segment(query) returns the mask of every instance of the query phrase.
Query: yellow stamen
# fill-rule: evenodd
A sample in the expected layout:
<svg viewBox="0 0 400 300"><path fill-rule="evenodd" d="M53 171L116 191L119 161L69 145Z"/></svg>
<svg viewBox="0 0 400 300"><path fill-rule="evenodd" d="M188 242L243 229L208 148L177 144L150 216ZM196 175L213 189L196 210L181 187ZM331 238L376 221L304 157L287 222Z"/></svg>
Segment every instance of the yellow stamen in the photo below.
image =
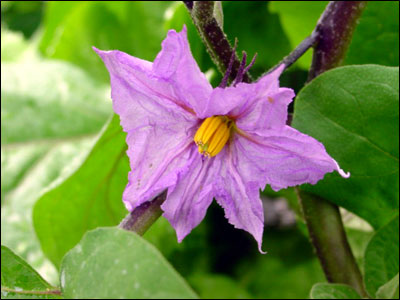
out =
<svg viewBox="0 0 400 300"><path fill-rule="evenodd" d="M203 155L208 157L212 157L218 154L223 148L228 141L231 135L232 129L234 126L234 122L226 116L213 116L213 117L206 118L197 131L194 138L195 143L198 145L198 149L199 153Z"/></svg>
<svg viewBox="0 0 400 300"><path fill-rule="evenodd" d="M195 135L194 140L196 141L200 139L211 122L215 117L210 117L205 120L197 131Z"/></svg>

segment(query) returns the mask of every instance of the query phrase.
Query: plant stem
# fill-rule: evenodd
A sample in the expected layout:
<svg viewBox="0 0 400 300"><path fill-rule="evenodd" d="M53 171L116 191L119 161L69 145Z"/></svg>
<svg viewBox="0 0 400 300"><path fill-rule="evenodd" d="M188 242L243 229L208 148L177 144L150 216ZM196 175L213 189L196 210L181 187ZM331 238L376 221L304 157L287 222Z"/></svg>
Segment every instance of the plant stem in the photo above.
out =
<svg viewBox="0 0 400 300"><path fill-rule="evenodd" d="M123 219L119 225L120 228L130 231L133 231L142 236L152 224L162 215L161 205L165 201L167 194L166 190L151 201L146 202L136 208L131 212Z"/></svg>
<svg viewBox="0 0 400 300"><path fill-rule="evenodd" d="M279 67L280 65L285 64L285 69L289 68L292 64L298 60L303 54L317 42L319 33L315 31L313 31L313 33L304 39L290 54L285 57L277 64L265 73L267 74L270 73Z"/></svg>
<svg viewBox="0 0 400 300"><path fill-rule="evenodd" d="M313 194L308 193L296 188L297 195L300 202L309 233L311 241L315 249L328 282L335 283L343 283L352 286L358 293L364 297L368 297L363 284L363 280L357 264L355 260L348 242L339 210L337 206Z"/></svg>
<svg viewBox="0 0 400 300"><path fill-rule="evenodd" d="M358 19L365 8L367 1L331 1L327 6L319 21L314 31L318 33L318 40L314 48L313 57L308 79L309 80L328 70L341 65L344 59L352 38L353 32L357 24Z"/></svg>
<svg viewBox="0 0 400 300"><path fill-rule="evenodd" d="M217 20L214 14L215 6L215 1L194 1L190 9L191 5L189 1L184 1L189 11L193 21L197 29L210 56L222 74L224 74L228 67L233 50L222 28L222 20ZM240 61L235 53L232 71L229 78L232 82L235 78L240 65ZM243 76L243 82L251 82L251 76L247 71Z"/></svg>
<svg viewBox="0 0 400 300"><path fill-rule="evenodd" d="M338 207L334 204L323 199L315 195L307 193L296 188L300 204L302 208L304 216L310 236L311 241L314 247L328 281L334 283L342 283L350 285L363 297L368 297L363 284L363 279L348 242ZM308 78L308 82L325 71L338 66L342 63L351 40L357 21L366 5L366 1L332 1L328 5L320 19L314 31L318 38L314 46L314 50L312 62Z"/></svg>

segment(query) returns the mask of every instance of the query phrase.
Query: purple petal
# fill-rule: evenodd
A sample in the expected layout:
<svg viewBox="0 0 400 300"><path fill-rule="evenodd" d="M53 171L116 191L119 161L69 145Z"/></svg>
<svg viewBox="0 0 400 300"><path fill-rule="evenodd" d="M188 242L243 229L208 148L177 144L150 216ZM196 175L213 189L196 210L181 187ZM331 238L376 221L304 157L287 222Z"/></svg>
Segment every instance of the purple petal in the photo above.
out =
<svg viewBox="0 0 400 300"><path fill-rule="evenodd" d="M128 155L130 160L131 171L128 176L129 182L123 195L123 199L128 210L132 210L143 202L150 200L165 189L175 184L179 173L187 167L187 162L190 146L194 146L193 137L198 126L198 119L193 113L189 111L175 98L170 85L166 82L154 76L152 72L151 63L141 60L118 51L102 51L96 50L105 63L110 73L113 107L116 113L120 115L122 129L127 132Z"/></svg>
<svg viewBox="0 0 400 300"><path fill-rule="evenodd" d="M263 136L249 135L246 138L236 134L234 144L236 150L240 155L241 162L244 166L241 172L242 176L254 178L252 179L258 183L258 188L263 188L266 183L270 184L273 190L277 191L286 187L309 183L314 184L323 178L325 174L337 170L341 176L346 178L350 175L340 169L340 168L335 160L328 155L323 145L312 137L303 134L288 126L278 130L270 130L265 132Z"/></svg>
<svg viewBox="0 0 400 300"><path fill-rule="evenodd" d="M214 193L213 188L216 175L219 169L220 160L216 160L215 158L205 159L198 152L197 147L193 147L189 161L190 167L186 173L181 173L177 184L173 187L169 189L166 201L161 206L164 212L163 216L167 218L171 224L175 229L177 234L178 242L181 242L186 235L190 233L192 229L200 223L204 217L207 209L212 202Z"/></svg>
<svg viewBox="0 0 400 300"><path fill-rule="evenodd" d="M264 76L254 84L252 95L247 96L254 100L253 101L249 101L247 105L242 107L241 108L236 117L237 119L236 123L239 128L247 132L259 134L271 128L280 128L286 126L287 116L287 111L288 107L295 95L292 89L279 87L279 77L285 67L282 65L271 73Z"/></svg>
<svg viewBox="0 0 400 300"><path fill-rule="evenodd" d="M164 122L169 119L176 118L193 122L197 121L196 116L190 110L186 109L184 104L178 101L173 93L169 84L154 76L151 69L152 63L131 56L125 53L118 51L101 51L95 48L95 50L103 60L110 74L111 88L111 95L113 102L113 107L115 112L120 115L121 121L124 131L128 131L148 123L153 123L160 119Z"/></svg>
<svg viewBox="0 0 400 300"><path fill-rule="evenodd" d="M162 49L155 59L153 66L153 70L156 75L168 81L173 87L178 98L185 102L187 106L191 108L198 114L204 110L204 106L212 91L212 87L204 75L199 68L191 53L189 44L187 38L187 30L185 25L180 33L178 33L174 30L169 30L167 37L162 44Z"/></svg>
<svg viewBox="0 0 400 300"><path fill-rule="evenodd" d="M259 193L259 187L248 167L247 162L242 160L241 153L235 150L235 145L231 144L219 154L219 158L222 160L220 174L217 181L217 193L215 197L218 203L224 208L225 216L229 221L233 225L237 228L245 230L253 235L258 244L259 252L264 253L261 248L264 224L263 208Z"/></svg>
<svg viewBox="0 0 400 300"><path fill-rule="evenodd" d="M128 176L129 182L123 194L123 200L128 210L132 211L136 207L145 202L151 200L167 188L174 186L179 179L180 174L186 172L190 167L190 158L191 148L195 147L192 137L194 134L194 129L189 129L189 134L178 124L171 123L152 125L147 125L128 132L127 139L128 149L127 153L130 160L131 171Z"/></svg>
<svg viewBox="0 0 400 300"><path fill-rule="evenodd" d="M240 115L235 124L242 130L246 132L262 135L263 132L270 129L278 129L286 126L288 106L294 97L295 95L293 90L288 88L279 88L276 92L272 92L255 99L255 101L248 106Z"/></svg>
<svg viewBox="0 0 400 300"><path fill-rule="evenodd" d="M266 129L282 127L285 125L287 117L287 108L289 104L294 96L294 92L290 89L284 88L279 88L279 77L283 69L284 64L270 74L264 76L258 82L250 84L245 83L241 83L234 87L229 87L224 89L216 88L213 92L208 102L205 111L199 116L206 117L214 115L228 115L236 120L237 126L245 131L257 133Z"/></svg>

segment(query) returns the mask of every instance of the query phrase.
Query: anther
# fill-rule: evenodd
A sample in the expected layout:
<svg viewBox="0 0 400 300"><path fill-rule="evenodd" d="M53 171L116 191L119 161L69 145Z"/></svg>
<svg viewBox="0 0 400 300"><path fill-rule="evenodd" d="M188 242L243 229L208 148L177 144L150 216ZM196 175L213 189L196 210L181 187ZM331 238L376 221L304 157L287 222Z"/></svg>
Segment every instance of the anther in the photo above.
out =
<svg viewBox="0 0 400 300"><path fill-rule="evenodd" d="M205 119L197 131L194 137L194 141L198 147L198 152L206 157L212 157L216 155L221 151L228 141L231 135L234 128L234 122L226 116L213 116Z"/></svg>

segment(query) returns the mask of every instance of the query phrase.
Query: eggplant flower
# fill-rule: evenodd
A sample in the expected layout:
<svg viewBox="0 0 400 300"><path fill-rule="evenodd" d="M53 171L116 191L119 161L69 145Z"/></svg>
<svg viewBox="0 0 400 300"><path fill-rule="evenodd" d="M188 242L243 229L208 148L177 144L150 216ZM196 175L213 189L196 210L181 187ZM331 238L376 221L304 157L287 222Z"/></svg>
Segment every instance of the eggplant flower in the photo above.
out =
<svg viewBox="0 0 400 300"><path fill-rule="evenodd" d="M128 176L129 181L123 194L123 200L129 212L142 204L149 201L167 189L167 197L162 206L163 214L175 229L179 242L201 222L214 198L223 207L227 220L237 228L245 230L253 235L261 252L264 222L262 201L258 192L268 184L276 191L287 187L307 183L316 184L327 172L338 171L342 177L349 177L328 154L320 142L286 125L288 105L295 95L292 89L280 87L278 79L283 69L284 65L253 83L238 83L234 86L223 88L213 88L199 68L191 53L187 38L186 27L179 33L171 29L162 43L162 49L152 63L118 51L102 51L95 49L104 62L110 74L113 109L120 117L121 124L127 135L126 139L131 170Z"/></svg>

